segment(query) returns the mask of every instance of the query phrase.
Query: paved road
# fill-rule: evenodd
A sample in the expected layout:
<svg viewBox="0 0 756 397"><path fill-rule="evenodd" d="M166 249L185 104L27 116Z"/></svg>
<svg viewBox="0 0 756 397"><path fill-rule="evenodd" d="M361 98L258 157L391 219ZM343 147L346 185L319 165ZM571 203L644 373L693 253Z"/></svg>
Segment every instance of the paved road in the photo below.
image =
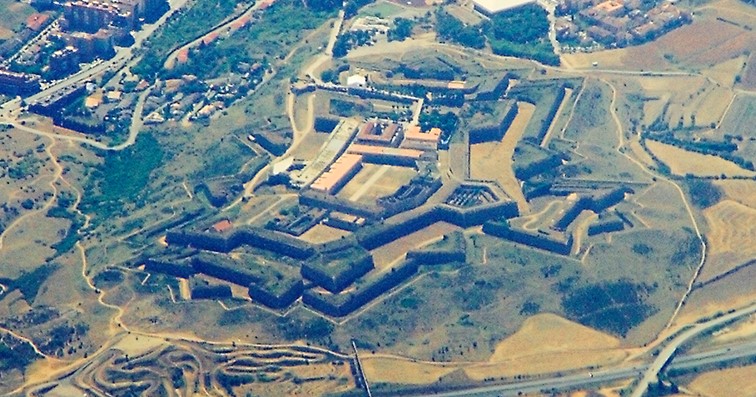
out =
<svg viewBox="0 0 756 397"><path fill-rule="evenodd" d="M664 347L655 360L647 369L643 377L630 397L642 397L645 393L650 383L655 382L659 373L671 361L680 345L703 332L737 319L751 314L756 312L756 302L751 305L720 317L701 323L696 324L691 327L677 336Z"/></svg>
<svg viewBox="0 0 756 397"><path fill-rule="evenodd" d="M545 391L560 391L594 387L599 385L636 377L643 371L648 369L650 365L638 365L630 367L625 367L590 373L584 373L560 377L528 381L505 385L488 386L471 389L433 394L429 393L422 395L441 397L507 397L530 393L539 393ZM670 365L669 369L689 369L740 358L756 356L756 340L752 340L740 344L682 357Z"/></svg>
<svg viewBox="0 0 756 397"><path fill-rule="evenodd" d="M67 89L73 86L91 79L96 76L108 70L112 70L117 71L122 69L126 64L135 54L145 40L153 34L158 28L164 24L175 10L186 4L187 0L172 0L170 3L170 10L163 15L159 20L152 24L148 24L143 26L142 30L133 33L135 38L135 42L132 46L124 48L119 48L113 58L88 69L82 70L55 84L25 99L28 104L45 98L59 91ZM7 111L17 110L21 104L19 99L15 99L5 104L3 108Z"/></svg>
<svg viewBox="0 0 756 397"><path fill-rule="evenodd" d="M233 24L247 17L251 17L254 12L262 7L268 7L276 0L271 0L267 2L260 1L256 2L246 10L237 16L222 22L218 26L203 34L199 37L183 45L172 52L164 62L164 68L170 69L174 67L179 54L182 50L197 47L203 42L208 35L226 33L230 35L241 27Z"/></svg>

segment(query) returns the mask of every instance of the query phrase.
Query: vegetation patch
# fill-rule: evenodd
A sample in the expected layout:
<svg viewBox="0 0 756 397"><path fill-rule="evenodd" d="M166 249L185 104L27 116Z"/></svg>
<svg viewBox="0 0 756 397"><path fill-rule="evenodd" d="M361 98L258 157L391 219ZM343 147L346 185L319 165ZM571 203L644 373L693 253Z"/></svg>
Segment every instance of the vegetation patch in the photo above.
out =
<svg viewBox="0 0 756 397"><path fill-rule="evenodd" d="M722 190L717 186L713 184L710 180L691 178L687 178L685 185L688 191L690 197L693 204L702 209L703 209L713 206L721 200L723 196Z"/></svg>
<svg viewBox="0 0 756 397"><path fill-rule="evenodd" d="M48 264L45 264L37 268L30 272L23 272L19 277L14 280L10 280L0 279L0 282L6 286L8 291L18 290L30 304L35 300L40 288L49 277L53 273L59 268L59 265L52 263ZM0 361L2 361L2 357L0 354ZM7 297L7 293L2 295Z"/></svg>
<svg viewBox="0 0 756 397"><path fill-rule="evenodd" d="M121 151L115 152L107 152L103 154L104 162L92 172L89 182L89 194L85 196L81 206L82 210L96 213L104 218L120 209L125 203L130 203L144 201L142 194L149 183L151 173L162 164L164 154L160 145L152 134L141 134L133 145Z"/></svg>
<svg viewBox="0 0 756 397"><path fill-rule="evenodd" d="M499 13L492 18L489 25L483 25L493 52L498 55L522 57L533 59L548 65L559 65L559 57L554 53L554 49L548 37L549 27L546 10L537 5L531 4L510 11Z"/></svg>
<svg viewBox="0 0 756 397"><path fill-rule="evenodd" d="M237 7L246 5L235 0L195 0L192 6L179 11L164 24L145 45L148 49L139 62L132 68L132 72L141 76L151 78L157 75L169 53L179 46L196 38L199 32L206 32L232 14Z"/></svg>
<svg viewBox="0 0 756 397"><path fill-rule="evenodd" d="M653 288L642 284L636 284L626 280L589 285L570 291L563 296L562 306L566 314L585 325L625 337L628 332L655 312L655 308L645 303L647 297L652 292Z"/></svg>

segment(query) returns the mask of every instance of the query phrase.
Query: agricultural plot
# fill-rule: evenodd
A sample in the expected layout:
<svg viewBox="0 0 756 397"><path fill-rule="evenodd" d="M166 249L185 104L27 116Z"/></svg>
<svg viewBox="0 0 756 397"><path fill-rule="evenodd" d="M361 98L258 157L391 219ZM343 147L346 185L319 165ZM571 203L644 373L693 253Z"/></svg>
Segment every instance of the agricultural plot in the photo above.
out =
<svg viewBox="0 0 756 397"><path fill-rule="evenodd" d="M687 66L694 66L713 65L738 56L748 49L753 37L752 33L742 28L716 19L716 14L705 14L691 25L687 25L673 31L656 41L649 44L649 48L658 51L675 62Z"/></svg>
<svg viewBox="0 0 756 397"><path fill-rule="evenodd" d="M752 225L756 224L756 210L731 200L725 200L702 211L709 229L706 234L709 251L709 259L701 274L701 281L703 282L731 270L736 267L741 265L756 256L756 248L751 242L756 238L755 231Z"/></svg>
<svg viewBox="0 0 756 397"><path fill-rule="evenodd" d="M708 372L697 376L688 386L691 391L711 396L721 396L744 397L751 396L756 394L756 386L753 381L756 376L756 365L750 365L748 366L740 367Z"/></svg>
<svg viewBox="0 0 756 397"><path fill-rule="evenodd" d="M720 133L738 137L737 143L738 147L737 153L745 158L752 159L756 158L756 133L753 128L756 122L756 97L738 95L733 102L724 119L719 129Z"/></svg>
<svg viewBox="0 0 756 397"><path fill-rule="evenodd" d="M696 286L676 322L681 323L690 322L705 316L721 311L726 311L734 307L742 307L752 303L756 295L756 287L752 281L756 275L756 266L751 265L739 268L724 277L710 280Z"/></svg>
<svg viewBox="0 0 756 397"><path fill-rule="evenodd" d="M715 185L723 189L726 196L732 200L756 210L756 185L752 181L744 180L720 180L713 182Z"/></svg>
<svg viewBox="0 0 756 397"><path fill-rule="evenodd" d="M651 140L646 140L646 145L653 154L662 162L667 165L672 173L679 176L690 174L697 176L719 176L724 174L729 177L742 176L750 177L756 175L756 172L743 169L734 163L717 156L698 153L689 151L667 144Z"/></svg>

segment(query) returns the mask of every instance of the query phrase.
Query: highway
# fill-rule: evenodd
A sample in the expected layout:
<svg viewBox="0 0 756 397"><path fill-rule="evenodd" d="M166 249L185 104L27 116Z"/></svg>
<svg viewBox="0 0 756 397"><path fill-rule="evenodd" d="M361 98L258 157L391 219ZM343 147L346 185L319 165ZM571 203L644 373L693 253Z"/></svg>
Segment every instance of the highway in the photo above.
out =
<svg viewBox="0 0 756 397"><path fill-rule="evenodd" d="M440 393L432 393L420 394L425 396L448 397L502 397L517 396L522 394L581 389L589 388L622 380L638 377L643 371L647 371L652 365L639 365L578 374L527 381L503 385L494 385ZM733 346L722 347L709 351L681 357L670 365L669 369L689 369L725 361L756 356L756 339Z"/></svg>
<svg viewBox="0 0 756 397"><path fill-rule="evenodd" d="M681 345L690 339L703 332L756 312L756 302L748 306L708 321L696 324L678 335L664 347L655 360L646 370L640 382L630 397L642 397L645 393L650 383L655 382L658 375L671 360Z"/></svg>

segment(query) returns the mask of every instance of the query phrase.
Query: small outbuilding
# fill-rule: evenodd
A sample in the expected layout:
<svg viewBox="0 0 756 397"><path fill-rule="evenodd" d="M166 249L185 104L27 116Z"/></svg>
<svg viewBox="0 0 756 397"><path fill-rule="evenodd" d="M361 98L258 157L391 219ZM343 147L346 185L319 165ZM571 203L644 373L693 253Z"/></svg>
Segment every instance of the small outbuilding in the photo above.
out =
<svg viewBox="0 0 756 397"><path fill-rule="evenodd" d="M364 87L367 85L367 81L366 77L361 75L355 74L356 75L352 75L347 78L347 86L350 87Z"/></svg>

